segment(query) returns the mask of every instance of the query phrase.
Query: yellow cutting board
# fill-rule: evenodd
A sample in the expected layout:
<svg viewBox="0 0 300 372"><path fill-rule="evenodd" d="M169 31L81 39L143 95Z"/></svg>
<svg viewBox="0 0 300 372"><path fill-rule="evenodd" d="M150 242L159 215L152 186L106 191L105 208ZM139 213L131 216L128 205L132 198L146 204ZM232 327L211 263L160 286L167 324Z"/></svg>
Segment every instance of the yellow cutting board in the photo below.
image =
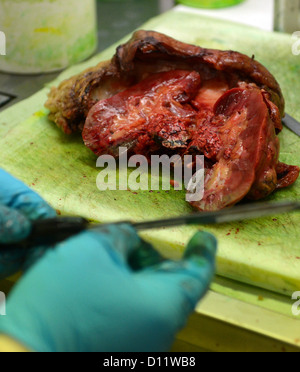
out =
<svg viewBox="0 0 300 372"><path fill-rule="evenodd" d="M97 221L104 222L127 220L141 221L165 217L177 216L192 212L191 208L185 201L185 191L99 191L96 186L96 179L100 171L96 166L96 157L83 144L80 136L66 136L47 119L47 110L43 108L49 87L78 72L101 61L112 57L117 44L85 63L68 69L55 81L32 97L4 111L0 116L0 139L1 159L0 166L21 179L38 192L61 214L78 215ZM291 296L292 292L300 290L300 214L290 214L219 226L183 227L148 232L142 235L154 244L162 253L171 258L180 257L188 241L199 227L215 234L219 242L217 262L217 272L221 276ZM182 41L211 48L237 50L250 56L254 55L260 61L275 75L282 87L287 103L287 112L300 121L300 56L292 55L292 41L290 35L265 32L249 27L203 17L198 15L170 11L151 20L141 27L165 33ZM300 165L300 139L285 128L280 136L281 142L281 160L291 164ZM268 200L300 200L300 180L290 188L273 194ZM125 42L130 36L126 36L121 42Z"/></svg>

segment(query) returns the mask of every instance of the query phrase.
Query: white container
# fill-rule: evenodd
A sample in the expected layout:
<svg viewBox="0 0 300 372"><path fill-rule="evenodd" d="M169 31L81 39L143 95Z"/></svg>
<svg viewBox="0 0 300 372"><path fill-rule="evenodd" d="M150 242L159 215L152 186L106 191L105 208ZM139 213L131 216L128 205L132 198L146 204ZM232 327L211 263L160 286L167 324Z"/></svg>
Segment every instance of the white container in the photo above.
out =
<svg viewBox="0 0 300 372"><path fill-rule="evenodd" d="M0 18L1 46L2 54L5 49L6 54L0 56L0 70L5 72L26 74L33 73L41 73L57 71L88 58L96 50L97 44L96 0L0 0Z"/></svg>

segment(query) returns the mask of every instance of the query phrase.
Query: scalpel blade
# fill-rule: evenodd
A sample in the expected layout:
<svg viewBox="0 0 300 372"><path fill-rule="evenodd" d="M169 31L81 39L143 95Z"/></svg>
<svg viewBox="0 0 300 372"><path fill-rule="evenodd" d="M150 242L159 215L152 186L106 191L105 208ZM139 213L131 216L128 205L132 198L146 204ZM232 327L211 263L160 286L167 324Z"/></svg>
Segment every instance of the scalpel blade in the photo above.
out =
<svg viewBox="0 0 300 372"><path fill-rule="evenodd" d="M163 228L184 225L195 225L202 224L202 225L226 223L275 215L300 210L300 202L288 201L283 202L273 203L255 203L237 206L219 211L215 212L202 212L180 217L145 222L135 223L131 224L138 230L145 230L157 228Z"/></svg>
<svg viewBox="0 0 300 372"><path fill-rule="evenodd" d="M286 114L283 120L282 121L284 125L292 131L299 136L300 136L300 124L297 120L290 116L291 115Z"/></svg>

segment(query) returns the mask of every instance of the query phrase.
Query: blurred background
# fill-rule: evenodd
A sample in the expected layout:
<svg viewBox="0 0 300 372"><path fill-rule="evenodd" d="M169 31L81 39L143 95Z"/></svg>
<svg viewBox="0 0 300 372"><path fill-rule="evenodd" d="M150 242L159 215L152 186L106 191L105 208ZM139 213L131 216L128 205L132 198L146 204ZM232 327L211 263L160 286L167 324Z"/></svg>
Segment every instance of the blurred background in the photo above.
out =
<svg viewBox="0 0 300 372"><path fill-rule="evenodd" d="M87 0L83 1L75 0L23 0L21 8L19 0L0 0L0 31L4 31L7 35L7 56L1 56L0 63L0 110L29 96L42 88L44 84L54 79L61 70L75 63L80 62L105 49L131 33L149 19L173 8L179 11L194 12L207 16L245 24L267 31L286 32L291 33L300 30L300 0ZM53 23L58 25L54 28Z"/></svg>
<svg viewBox="0 0 300 372"><path fill-rule="evenodd" d="M99 38L99 47L104 48L110 45L129 33L151 17L168 10L176 6L182 10L191 11L208 16L224 19L249 25L268 31L293 32L300 29L300 0L237 0L235 5L235 0L147 0L98 0ZM117 14L111 11L112 4L116 4ZM233 5L228 7L228 1ZM186 6L191 3L193 6Z"/></svg>
<svg viewBox="0 0 300 372"><path fill-rule="evenodd" d="M176 6L182 10L191 11L208 16L224 19L249 25L268 31L293 32L300 29L300 0L176 0L98 0L99 40L99 48L105 48L123 37L148 19L158 14L166 11ZM116 7L116 13L110 10L113 3Z"/></svg>

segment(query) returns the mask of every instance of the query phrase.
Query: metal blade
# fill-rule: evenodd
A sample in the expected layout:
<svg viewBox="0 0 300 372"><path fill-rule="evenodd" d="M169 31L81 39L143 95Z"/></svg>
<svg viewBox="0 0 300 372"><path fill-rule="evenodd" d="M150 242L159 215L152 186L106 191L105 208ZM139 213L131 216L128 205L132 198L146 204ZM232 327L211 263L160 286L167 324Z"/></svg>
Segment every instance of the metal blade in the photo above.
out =
<svg viewBox="0 0 300 372"><path fill-rule="evenodd" d="M286 114L282 121L284 125L292 131L299 136L300 136L300 124L297 120L290 116L291 115Z"/></svg>
<svg viewBox="0 0 300 372"><path fill-rule="evenodd" d="M38 245L54 245L71 237L87 229L102 229L113 224L131 224L137 231L172 227L186 225L201 225L218 224L277 215L295 211L300 211L300 202L287 201L275 203L252 203L241 205L215 212L201 212L179 217L143 222L122 221L103 224L91 224L86 220L82 218L72 217L62 217L51 219L33 221L32 232L28 239L20 243L20 248L27 248ZM0 250L11 249L11 245L0 245Z"/></svg>
<svg viewBox="0 0 300 372"><path fill-rule="evenodd" d="M286 201L287 202L271 203L257 203L238 206L216 212L206 212L191 214L191 215L173 218L131 224L138 230L146 230L150 229L171 227L183 225L195 225L200 224L204 225L211 224L218 224L244 220L264 217L300 210L300 202Z"/></svg>

